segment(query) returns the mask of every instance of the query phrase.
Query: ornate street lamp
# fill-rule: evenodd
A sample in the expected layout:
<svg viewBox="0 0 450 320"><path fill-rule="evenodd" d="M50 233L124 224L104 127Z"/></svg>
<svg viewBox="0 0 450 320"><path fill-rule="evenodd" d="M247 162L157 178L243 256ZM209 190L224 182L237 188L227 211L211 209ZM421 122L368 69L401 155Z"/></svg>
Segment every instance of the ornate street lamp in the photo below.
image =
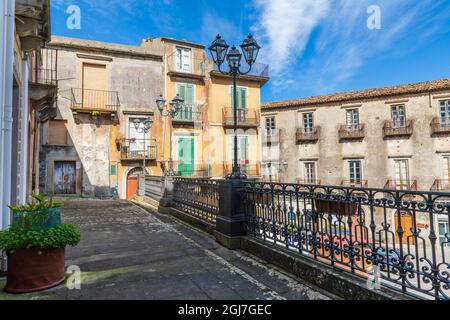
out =
<svg viewBox="0 0 450 320"><path fill-rule="evenodd" d="M169 167L169 171L168 176L174 176L173 164L172 151L172 135L173 127L172 120L176 117L178 113L183 107L184 101L178 93L174 98L167 107L166 101L161 93L160 98L156 100L156 104L159 111L163 117L170 117L171 121L170 130L170 154Z"/></svg>
<svg viewBox="0 0 450 320"><path fill-rule="evenodd" d="M145 179L146 171L145 169L146 165L146 156L147 152L146 147L146 136L150 130L153 123L153 119L147 118L149 119L145 119L142 123L140 119L135 119L134 122L134 126L137 132L140 133L144 133L144 141L143 161L143 175ZM140 125L143 124L143 126Z"/></svg>
<svg viewBox="0 0 450 320"><path fill-rule="evenodd" d="M237 124L237 76L248 74L251 70L253 65L256 61L260 48L261 48L251 34L246 38L241 46L242 53L234 45L229 51L229 47L219 34L209 48L209 50L214 61L217 66L220 73L232 76L233 80L233 107L234 129L234 153L232 173L226 178L231 179L244 179L248 178L245 174L241 173L240 166L238 162L238 147ZM242 55L249 66L248 70L244 72L240 70L241 65ZM229 67L229 71L224 71L220 68L226 59Z"/></svg>

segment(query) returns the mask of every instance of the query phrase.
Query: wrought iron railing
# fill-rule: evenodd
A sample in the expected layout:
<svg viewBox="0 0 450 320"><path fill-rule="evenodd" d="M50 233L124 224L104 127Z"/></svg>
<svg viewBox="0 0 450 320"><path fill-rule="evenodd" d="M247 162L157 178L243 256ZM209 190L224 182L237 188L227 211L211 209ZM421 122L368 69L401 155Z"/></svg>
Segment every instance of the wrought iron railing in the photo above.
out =
<svg viewBox="0 0 450 320"><path fill-rule="evenodd" d="M329 265L370 281L378 280L378 284L417 298L450 299L450 234L440 235L441 241L438 236L438 221L445 221L450 225L450 193L441 193L311 185L247 182L245 186L245 193L242 205L247 217L247 236L255 237L272 245L283 247L304 257Z"/></svg>
<svg viewBox="0 0 450 320"><path fill-rule="evenodd" d="M180 109L176 115L172 120L174 124L187 124L202 123L203 119L203 113L200 111L198 106L194 105L184 105L184 106L180 108Z"/></svg>
<svg viewBox="0 0 450 320"><path fill-rule="evenodd" d="M395 180L389 179L386 183L384 188L386 189L405 190L418 190L418 185L417 180Z"/></svg>
<svg viewBox="0 0 450 320"><path fill-rule="evenodd" d="M339 137L340 140L361 139L365 138L365 126L364 124L361 124L357 125L341 125L341 126L338 133Z"/></svg>
<svg viewBox="0 0 450 320"><path fill-rule="evenodd" d="M205 165L201 164L203 165L197 165L192 169L188 169L184 168L180 170L180 168L177 169L175 174L178 176L185 177L189 177L204 178L211 177L211 166L209 165ZM180 164L179 160L177 163Z"/></svg>
<svg viewBox="0 0 450 320"><path fill-rule="evenodd" d="M119 96L117 91L106 91L89 89L73 88L71 90L71 108L75 110L81 111L83 110L88 111L111 112L116 112L120 106Z"/></svg>
<svg viewBox="0 0 450 320"><path fill-rule="evenodd" d="M39 49L33 50L30 54L31 68L30 79L30 83L50 86L57 86L57 68L58 50L46 48Z"/></svg>
<svg viewBox="0 0 450 320"><path fill-rule="evenodd" d="M314 142L319 140L320 136L320 127L316 126L317 127L309 128L298 128L296 133L296 137L297 143L310 142Z"/></svg>
<svg viewBox="0 0 450 320"><path fill-rule="evenodd" d="M341 186L352 187L367 188L368 186L368 180L342 180L341 185Z"/></svg>
<svg viewBox="0 0 450 320"><path fill-rule="evenodd" d="M250 71L247 75L256 77L269 78L269 66L268 64L258 63L254 63ZM249 69L248 64L244 61L241 62L241 67L243 71L247 71ZM229 71L229 66L225 64L221 66L221 70L227 72ZM214 71L218 73L219 70L218 66L214 63Z"/></svg>
<svg viewBox="0 0 450 320"><path fill-rule="evenodd" d="M240 127L256 127L260 125L260 113L258 109L237 108L237 125ZM233 108L223 108L223 125L230 127L234 126L234 112Z"/></svg>
<svg viewBox="0 0 450 320"><path fill-rule="evenodd" d="M450 117L443 117L445 118L439 117L435 117L431 123L431 127L433 134L449 134L450 132Z"/></svg>
<svg viewBox="0 0 450 320"><path fill-rule="evenodd" d="M273 129L271 130L263 130L262 133L262 143L266 145L267 144L276 144L280 142L280 129Z"/></svg>
<svg viewBox="0 0 450 320"><path fill-rule="evenodd" d="M320 185L322 184L320 179L309 179L300 178L296 179L298 184L305 184Z"/></svg>
<svg viewBox="0 0 450 320"><path fill-rule="evenodd" d="M199 58L187 58L189 59L183 58L181 59L178 57L176 51L167 57L168 67L168 72L175 74L181 74L199 76L203 77L206 73L207 69L207 60Z"/></svg>
<svg viewBox="0 0 450 320"><path fill-rule="evenodd" d="M174 179L174 195L173 199L175 208L176 208L184 213L197 218L210 225L215 225L217 215L219 211L219 197L217 181L207 179L181 178L178 177Z"/></svg>
<svg viewBox="0 0 450 320"><path fill-rule="evenodd" d="M411 136L413 133L414 120L408 120L406 121L386 121L384 124L383 129L383 133L384 137L406 136Z"/></svg>
<svg viewBox="0 0 450 320"><path fill-rule="evenodd" d="M157 147L155 139L124 139L120 141L120 145L121 159L124 160L134 160L139 159L143 160L144 158L148 160L157 160Z"/></svg>
<svg viewBox="0 0 450 320"><path fill-rule="evenodd" d="M146 175L145 180L145 195L157 201L158 201L163 197L164 187L164 178L159 176L152 176Z"/></svg>
<svg viewBox="0 0 450 320"><path fill-rule="evenodd" d="M441 191L450 192L450 179L436 179L432 186L431 191Z"/></svg>
<svg viewBox="0 0 450 320"><path fill-rule="evenodd" d="M251 176L256 177L261 175L261 165L259 162L254 164L243 163L239 164L240 168L240 171L248 176ZM224 175L226 176L232 173L233 169L232 171L233 166L232 164L224 163Z"/></svg>

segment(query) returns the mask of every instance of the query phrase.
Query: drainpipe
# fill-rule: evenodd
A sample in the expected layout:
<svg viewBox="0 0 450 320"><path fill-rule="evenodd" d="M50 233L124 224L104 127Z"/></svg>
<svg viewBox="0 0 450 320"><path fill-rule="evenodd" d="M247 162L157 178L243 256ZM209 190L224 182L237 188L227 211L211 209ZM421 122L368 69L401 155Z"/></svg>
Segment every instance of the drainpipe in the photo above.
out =
<svg viewBox="0 0 450 320"><path fill-rule="evenodd" d="M20 105L20 113L21 117L20 122L20 149L20 179L19 192L20 204L25 204L27 200L28 184L28 163L29 145L31 144L28 138L29 130L28 121L29 123L29 88L28 84L29 76L29 65L28 60L24 59L22 66L22 87Z"/></svg>

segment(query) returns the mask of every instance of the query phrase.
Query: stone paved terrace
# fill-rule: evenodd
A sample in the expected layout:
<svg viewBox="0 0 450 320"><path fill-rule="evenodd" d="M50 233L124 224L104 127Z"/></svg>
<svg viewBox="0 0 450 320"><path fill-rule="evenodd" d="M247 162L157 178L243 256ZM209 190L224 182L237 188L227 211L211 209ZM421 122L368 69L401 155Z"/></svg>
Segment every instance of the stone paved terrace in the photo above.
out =
<svg viewBox="0 0 450 320"><path fill-rule="evenodd" d="M209 299L238 300L244 299L259 300L270 299L317 300L335 298L261 262L241 251L231 251L217 244L214 238L180 222L174 218L145 210L132 203L125 201L73 200L67 203L63 211L64 222L76 224L82 230L82 241L78 247L67 249L66 266L79 265L82 272L82 283L81 290L68 290L65 285L40 293L21 295L12 295L1 292L0 299L85 299L89 300L102 299L122 299L205 300ZM0 287L4 286L5 278L0 278Z"/></svg>

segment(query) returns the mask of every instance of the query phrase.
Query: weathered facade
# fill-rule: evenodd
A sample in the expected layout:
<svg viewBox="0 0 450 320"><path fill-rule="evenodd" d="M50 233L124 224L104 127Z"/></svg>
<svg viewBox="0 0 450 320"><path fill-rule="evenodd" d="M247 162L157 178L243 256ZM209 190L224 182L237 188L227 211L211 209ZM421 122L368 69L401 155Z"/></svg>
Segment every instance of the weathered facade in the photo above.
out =
<svg viewBox="0 0 450 320"><path fill-rule="evenodd" d="M45 194L65 194L104 197L118 197L125 198L134 196L138 184L137 175L143 171L144 162L148 174L160 174L159 155L161 144L159 123L155 122L148 133L143 132L143 122L148 119L153 120L156 110L155 100L164 92L163 57L160 52L138 47L59 37L53 37L49 47L58 51L58 83L59 91L57 115L41 125L41 147L40 154L41 192ZM136 129L134 123L137 118L142 124Z"/></svg>

